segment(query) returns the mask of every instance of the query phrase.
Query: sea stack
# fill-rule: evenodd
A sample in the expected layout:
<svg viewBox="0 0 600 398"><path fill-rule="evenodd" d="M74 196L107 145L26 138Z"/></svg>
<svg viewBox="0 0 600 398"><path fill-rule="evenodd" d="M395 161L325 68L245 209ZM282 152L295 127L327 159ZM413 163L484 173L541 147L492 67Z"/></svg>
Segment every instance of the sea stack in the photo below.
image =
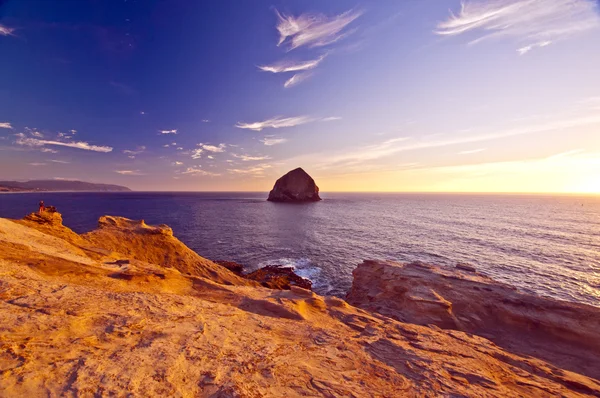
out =
<svg viewBox="0 0 600 398"><path fill-rule="evenodd" d="M319 189L312 177L301 168L297 168L289 172L277 180L273 188L269 194L268 201L279 202L313 202L320 201L319 193Z"/></svg>

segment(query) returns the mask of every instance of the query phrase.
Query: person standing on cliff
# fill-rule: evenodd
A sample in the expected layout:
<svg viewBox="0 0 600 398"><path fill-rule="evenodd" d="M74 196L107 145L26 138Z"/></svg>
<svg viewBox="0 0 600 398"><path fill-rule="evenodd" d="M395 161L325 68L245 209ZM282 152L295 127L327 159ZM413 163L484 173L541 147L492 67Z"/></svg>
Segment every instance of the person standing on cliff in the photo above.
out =
<svg viewBox="0 0 600 398"><path fill-rule="evenodd" d="M41 214L43 213L45 209L45 205L43 200L39 202L39 210L38 214L42 215Z"/></svg>

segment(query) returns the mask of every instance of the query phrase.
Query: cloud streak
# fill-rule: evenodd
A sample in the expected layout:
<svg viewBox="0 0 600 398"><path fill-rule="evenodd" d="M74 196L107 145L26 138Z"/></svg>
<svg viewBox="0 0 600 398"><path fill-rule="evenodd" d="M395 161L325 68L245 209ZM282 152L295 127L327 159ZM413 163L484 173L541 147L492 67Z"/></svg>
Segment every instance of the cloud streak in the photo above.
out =
<svg viewBox="0 0 600 398"><path fill-rule="evenodd" d="M291 127L317 121L332 121L342 119L338 117L332 117L318 118L306 116L288 117L276 116L276 117L262 121L249 123L239 122L234 126L242 129L248 129L256 131L260 131L266 128L275 128L273 129Z"/></svg>
<svg viewBox="0 0 600 398"><path fill-rule="evenodd" d="M116 173L123 175L131 175L136 176L145 175L139 171L141 170L115 170Z"/></svg>
<svg viewBox="0 0 600 398"><path fill-rule="evenodd" d="M300 83L310 77L312 74L308 72L304 72L306 73L301 73L295 74L284 83L284 88L289 88L294 86Z"/></svg>
<svg viewBox="0 0 600 398"><path fill-rule="evenodd" d="M159 133L162 134L177 134L178 132L178 130L177 129L174 129L170 130L159 130Z"/></svg>
<svg viewBox="0 0 600 398"><path fill-rule="evenodd" d="M12 127L11 123L7 122L0 122L0 128L12 129Z"/></svg>
<svg viewBox="0 0 600 398"><path fill-rule="evenodd" d="M106 153L111 152L114 148L107 146L99 146L90 144L86 142L65 142L48 140L44 140L33 138L26 138L23 136L18 136L16 143L20 145L35 147L40 147L48 145L55 146L61 146L90 151Z"/></svg>
<svg viewBox="0 0 600 398"><path fill-rule="evenodd" d="M315 119L307 116L289 117L285 118L285 117L278 116L276 117L259 122L248 123L238 122L235 126L242 129L248 129L256 131L260 131L266 128L275 128L273 129L281 128L292 127L308 123L314 121Z"/></svg>
<svg viewBox="0 0 600 398"><path fill-rule="evenodd" d="M281 144L287 142L287 139L279 137L273 136L265 136L264 138L260 140L265 146L271 146Z"/></svg>
<svg viewBox="0 0 600 398"><path fill-rule="evenodd" d="M469 43L474 44L486 39L508 37L527 44L519 48L518 52L522 55L537 47L544 47L557 40L600 26L600 16L598 12L598 7L595 0L487 0L485 1L467 1L462 3L460 12L456 14L452 13L448 19L438 24L436 34L448 36L454 36L469 32L475 32L479 34L478 38Z"/></svg>
<svg viewBox="0 0 600 398"><path fill-rule="evenodd" d="M185 171L180 174L183 174L201 176L208 176L215 177L213 176L218 176L221 174L211 172L204 170L199 167L188 167Z"/></svg>
<svg viewBox="0 0 600 398"><path fill-rule="evenodd" d="M245 169L228 169L229 172L233 174L244 175L251 175L257 177L265 176L264 175L266 170L271 168L272 166L268 164L258 164L260 165L250 167Z"/></svg>
<svg viewBox="0 0 600 398"><path fill-rule="evenodd" d="M337 42L352 32L347 30L346 27L362 15L362 12L353 10L348 11L336 16L328 17L322 14L302 14L296 17L291 15L287 15L276 10L278 21L276 27L280 35L278 46L284 44L289 45L290 50L303 46L312 47L322 47Z"/></svg>
<svg viewBox="0 0 600 398"><path fill-rule="evenodd" d="M217 146L205 144L197 144L201 146L201 148L207 151L215 153L221 153L225 151L226 145L227 144L222 143Z"/></svg>
<svg viewBox="0 0 600 398"><path fill-rule="evenodd" d="M313 60L296 62L287 60L281 61L277 63L270 65L258 66L259 69L266 72L276 73L295 72L310 70L316 68L324 59L327 55L323 55L318 58Z"/></svg>
<svg viewBox="0 0 600 398"><path fill-rule="evenodd" d="M123 153L127 155L128 155L128 157L133 159L138 155L142 153L146 150L146 147L144 146L140 146L135 149L137 150L123 150Z"/></svg>
<svg viewBox="0 0 600 398"><path fill-rule="evenodd" d="M272 158L268 156L252 156L243 154L241 155L235 154L231 154L236 158L240 159L243 161L255 161L268 160Z"/></svg>
<svg viewBox="0 0 600 398"><path fill-rule="evenodd" d="M360 147L355 147L335 153L317 153L288 159L285 163L296 164L313 164L319 169L336 168L345 168L356 165L364 165L399 153L426 149L447 147L462 144L492 141L507 138L553 131L565 130L590 125L600 124L600 114L574 115L560 119L503 130L485 133L455 136L444 139L425 140L408 137L400 137L373 144Z"/></svg>
<svg viewBox="0 0 600 398"><path fill-rule="evenodd" d="M200 159L202 156L203 151L204 153L204 149L200 148L195 148L197 149L192 150L191 154L191 158L194 159Z"/></svg>
<svg viewBox="0 0 600 398"><path fill-rule="evenodd" d="M14 30L15 30L14 28L10 28L4 25L0 24L0 35L6 36L13 35Z"/></svg>

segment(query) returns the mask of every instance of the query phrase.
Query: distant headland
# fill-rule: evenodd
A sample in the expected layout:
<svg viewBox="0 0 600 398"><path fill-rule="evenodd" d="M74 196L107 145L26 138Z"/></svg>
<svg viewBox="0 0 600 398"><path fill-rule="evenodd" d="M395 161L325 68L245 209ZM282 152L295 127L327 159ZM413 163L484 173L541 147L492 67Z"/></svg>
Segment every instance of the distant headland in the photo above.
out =
<svg viewBox="0 0 600 398"><path fill-rule="evenodd" d="M0 192L40 192L63 191L86 191L109 192L128 192L132 190L127 187L123 186L108 184L92 183L74 180L32 180L28 181L0 181Z"/></svg>

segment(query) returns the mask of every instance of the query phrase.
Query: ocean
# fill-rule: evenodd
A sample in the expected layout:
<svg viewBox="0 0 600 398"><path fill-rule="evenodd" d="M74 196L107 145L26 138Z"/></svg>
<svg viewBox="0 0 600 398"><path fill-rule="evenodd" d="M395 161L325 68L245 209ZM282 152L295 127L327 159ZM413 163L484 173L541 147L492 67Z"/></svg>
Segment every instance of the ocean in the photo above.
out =
<svg viewBox="0 0 600 398"><path fill-rule="evenodd" d="M384 259L398 261L421 261L451 267L459 262L471 264L486 275L530 293L576 302L600 306L600 196L489 195L485 194L403 194L323 193L323 202L303 204L283 204L266 202L266 193L163 193L127 192L123 193L17 193L0 195L0 217L19 218L36 209L40 199L62 212L65 225L80 233L96 228L98 217L106 214L144 220L150 224L166 224L173 228L175 236L201 255L212 260L229 260L239 262L251 270L267 265L293 266L297 273L312 280L315 292L344 297L352 282L352 270L364 259Z"/></svg>

